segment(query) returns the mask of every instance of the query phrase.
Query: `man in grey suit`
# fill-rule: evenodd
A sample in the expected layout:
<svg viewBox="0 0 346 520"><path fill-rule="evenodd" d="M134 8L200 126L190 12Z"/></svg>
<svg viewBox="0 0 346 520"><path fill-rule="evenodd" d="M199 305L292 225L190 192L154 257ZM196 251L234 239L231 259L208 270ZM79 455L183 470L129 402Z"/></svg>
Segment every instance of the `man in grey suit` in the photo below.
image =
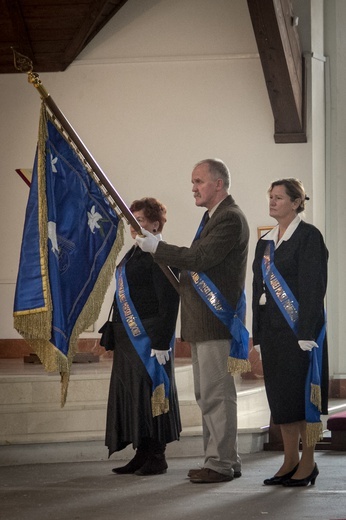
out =
<svg viewBox="0 0 346 520"><path fill-rule="evenodd" d="M206 159L196 164L192 172L192 189L196 206L208 208L193 242L190 247L180 247L159 241L156 237L143 230L144 237L137 236L136 241L143 250L152 253L156 262L180 269L181 319L181 338L191 344L195 396L202 413L205 459L203 468L190 470L188 474L192 483L208 483L228 481L241 476L241 462L237 449L237 399L234 379L228 368L231 335L229 327L222 322L217 310L212 309L212 300L197 290L194 282L196 278L206 286L211 285L226 299L232 310L237 309L238 303L244 295L244 291L249 235L249 230L246 218L229 193L230 175L228 168L220 159Z"/></svg>

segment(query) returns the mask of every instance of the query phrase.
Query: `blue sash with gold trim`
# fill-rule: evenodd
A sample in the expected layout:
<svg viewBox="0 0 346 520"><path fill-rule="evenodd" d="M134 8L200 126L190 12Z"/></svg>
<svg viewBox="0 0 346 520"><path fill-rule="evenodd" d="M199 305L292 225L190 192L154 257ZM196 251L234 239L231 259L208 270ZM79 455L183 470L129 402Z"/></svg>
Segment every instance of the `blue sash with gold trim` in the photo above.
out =
<svg viewBox="0 0 346 520"><path fill-rule="evenodd" d="M167 374L163 366L158 363L156 357L151 357L151 342L140 319L130 296L128 284L126 276L126 263L131 255L131 249L117 267L116 276L116 298L120 316L126 331L131 342L143 363L152 381L152 396L151 400L153 417L169 412L169 398L170 382ZM174 334L171 341L170 347L173 348L174 344Z"/></svg>
<svg viewBox="0 0 346 520"><path fill-rule="evenodd" d="M322 437L322 424L320 419L321 411L321 382L322 362L323 346L326 330L326 319L324 324L316 341L318 348L314 348L308 353L310 361L305 387L305 411L307 426L307 439L308 445L313 446ZM298 336L299 304L289 287L275 266L274 261L274 256L275 244L271 239L265 249L262 262L262 271L263 279L268 289L277 305L293 332Z"/></svg>
<svg viewBox="0 0 346 520"><path fill-rule="evenodd" d="M218 289L205 273L200 273L188 271L190 277L194 288L213 313L228 329L232 336L230 350L230 355L228 365L228 369L232 374L237 373L250 371L251 367L248 358L248 351L249 333L243 323L246 311L246 300L244 290L240 298L235 311Z"/></svg>

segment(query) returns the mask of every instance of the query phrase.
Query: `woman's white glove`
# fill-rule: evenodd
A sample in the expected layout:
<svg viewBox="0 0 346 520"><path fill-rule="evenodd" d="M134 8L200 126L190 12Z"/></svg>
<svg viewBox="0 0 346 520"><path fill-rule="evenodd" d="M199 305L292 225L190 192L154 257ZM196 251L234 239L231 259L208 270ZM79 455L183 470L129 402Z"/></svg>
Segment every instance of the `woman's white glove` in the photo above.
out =
<svg viewBox="0 0 346 520"><path fill-rule="evenodd" d="M314 348L318 348L318 347L317 343L311 340L300 340L298 341L300 348L304 351L311 351L313 347Z"/></svg>
<svg viewBox="0 0 346 520"><path fill-rule="evenodd" d="M166 350L158 350L152 349L151 352L151 357L157 356L155 357L160 365L165 365L168 360L169 362L169 351L172 349Z"/></svg>
<svg viewBox="0 0 346 520"><path fill-rule="evenodd" d="M143 237L139 235L136 236L135 240L137 244L142 250L144 252L146 252L154 254L156 251L159 242L162 237L159 235L157 236L142 228L141 229L141 233Z"/></svg>
<svg viewBox="0 0 346 520"><path fill-rule="evenodd" d="M259 355L259 359L262 360L261 352L261 348L259 344L258 345L254 345L253 347Z"/></svg>

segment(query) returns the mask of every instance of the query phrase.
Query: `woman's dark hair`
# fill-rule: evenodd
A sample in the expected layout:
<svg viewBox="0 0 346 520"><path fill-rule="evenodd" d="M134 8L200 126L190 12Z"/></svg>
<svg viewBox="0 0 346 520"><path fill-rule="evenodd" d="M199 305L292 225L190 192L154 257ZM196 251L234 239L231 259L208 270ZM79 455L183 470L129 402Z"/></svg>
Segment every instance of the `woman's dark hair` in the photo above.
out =
<svg viewBox="0 0 346 520"><path fill-rule="evenodd" d="M268 194L270 194L272 190L275 186L284 186L287 194L292 202L300 198L300 203L296 211L298 213L302 213L305 209L305 201L310 199L305 192L304 186L300 180L293 178L289 178L285 179L282 179L272 182L268 190Z"/></svg>
<svg viewBox="0 0 346 520"><path fill-rule="evenodd" d="M138 200L133 201L130 207L131 212L144 210L143 211L144 216L151 222L159 222L158 232L161 232L166 221L166 207L160 202L155 198L149 197L145 197Z"/></svg>

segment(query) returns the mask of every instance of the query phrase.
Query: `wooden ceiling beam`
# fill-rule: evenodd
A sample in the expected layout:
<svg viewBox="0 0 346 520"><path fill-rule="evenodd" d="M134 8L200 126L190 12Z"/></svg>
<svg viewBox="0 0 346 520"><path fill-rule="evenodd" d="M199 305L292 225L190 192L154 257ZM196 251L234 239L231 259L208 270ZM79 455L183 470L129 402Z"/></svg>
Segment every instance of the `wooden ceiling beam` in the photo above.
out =
<svg viewBox="0 0 346 520"><path fill-rule="evenodd" d="M5 4L4 6L8 13L9 19L11 22L11 32L15 37L15 41L13 41L13 46L15 50L19 52L33 60L34 54L31 44L29 35L27 29L26 23L23 16L19 0L5 0Z"/></svg>
<svg viewBox="0 0 346 520"><path fill-rule="evenodd" d="M120 9L129 0L0 0L0 46L1 50L0 63L0 73L14 73L18 72L14 65L11 47L32 60L35 72L51 72L64 71L68 67L91 40Z"/></svg>
<svg viewBox="0 0 346 520"><path fill-rule="evenodd" d="M304 64L300 48L299 36L296 28L297 21L294 17L290 0L247 0L252 23L274 118L274 139L276 143L302 143L307 141L305 127Z"/></svg>
<svg viewBox="0 0 346 520"><path fill-rule="evenodd" d="M73 61L84 48L94 37L101 29L118 11L126 2L128 0L114 0L111 2L108 0L97 0L90 4L88 12L85 17L83 22L74 38L65 53L64 57L67 65L73 62Z"/></svg>

